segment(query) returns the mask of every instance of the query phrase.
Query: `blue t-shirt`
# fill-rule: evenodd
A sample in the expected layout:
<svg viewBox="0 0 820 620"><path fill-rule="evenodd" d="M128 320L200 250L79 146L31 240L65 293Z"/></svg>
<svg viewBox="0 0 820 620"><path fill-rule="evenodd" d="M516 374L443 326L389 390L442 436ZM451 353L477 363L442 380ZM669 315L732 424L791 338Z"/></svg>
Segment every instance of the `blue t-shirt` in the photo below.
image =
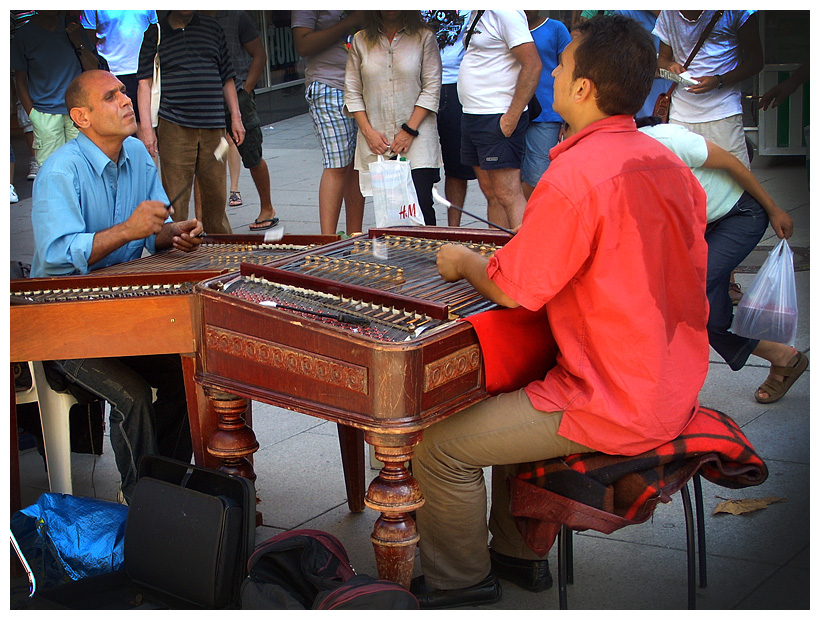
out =
<svg viewBox="0 0 820 620"><path fill-rule="evenodd" d="M84 10L81 16L80 23L86 29L96 31L96 42L98 53L107 60L111 72L115 75L125 75L137 73L140 48L145 30L152 24L157 23L156 10Z"/></svg>
<svg viewBox="0 0 820 620"><path fill-rule="evenodd" d="M160 182L156 168L143 143L134 137L125 138L117 163L113 162L85 134L81 134L56 150L44 163L33 185L32 216L35 247L31 272L32 277L85 274L92 270L140 258L144 249L155 253L155 235L132 241L112 252L92 266L88 264L95 233L126 221L143 200L168 201L167 196Z"/></svg>
<svg viewBox="0 0 820 620"><path fill-rule="evenodd" d="M542 71L536 91L538 101L542 108L542 113L532 122L563 122L563 120L552 108L554 96L554 80L552 72L558 64L558 57L571 40L571 35L562 22L552 19L548 19L543 23L530 31L542 62Z"/></svg>
<svg viewBox="0 0 820 620"><path fill-rule="evenodd" d="M35 110L49 114L68 114L64 100L65 92L69 84L82 71L73 46L65 32L65 23L61 17L56 30L50 31L31 21L18 29L11 44L11 69L27 73L28 89Z"/></svg>

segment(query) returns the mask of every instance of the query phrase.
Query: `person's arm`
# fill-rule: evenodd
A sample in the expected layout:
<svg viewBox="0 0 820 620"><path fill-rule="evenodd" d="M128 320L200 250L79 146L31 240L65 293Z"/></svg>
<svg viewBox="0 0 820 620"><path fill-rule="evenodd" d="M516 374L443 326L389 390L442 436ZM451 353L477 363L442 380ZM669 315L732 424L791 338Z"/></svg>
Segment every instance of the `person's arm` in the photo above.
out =
<svg viewBox="0 0 820 620"><path fill-rule="evenodd" d="M243 45L244 48L251 57L251 61L246 79L243 86L247 93L252 93L256 85L264 70L267 59L264 44L260 36Z"/></svg>
<svg viewBox="0 0 820 620"><path fill-rule="evenodd" d="M735 68L719 77L715 75L694 77L700 82L697 86L688 87L688 91L697 94L709 92L718 88L721 79L724 87L741 82L759 73L764 68L764 57L758 27L757 13L753 13L738 30L738 41L743 51L743 61Z"/></svg>
<svg viewBox="0 0 820 620"><path fill-rule="evenodd" d="M337 42L346 34L359 25L361 21L361 11L352 11L347 17L336 24L323 30L314 30L304 27L293 27L292 32L294 47L299 55L303 57L314 55L326 49Z"/></svg>
<svg viewBox="0 0 820 620"><path fill-rule="evenodd" d="M154 158L157 154L157 140L156 133L152 125L151 114L151 91L153 82L153 78L148 78L139 80L137 94L137 102L140 120L137 133L137 137L144 143L149 154Z"/></svg>
<svg viewBox="0 0 820 620"><path fill-rule="evenodd" d="M487 273L488 259L482 255L462 245L452 244L446 244L441 247L436 256L436 263L440 275L446 282L455 282L462 279L467 280L477 292L487 299L499 305L510 308L514 308L520 305L501 290L495 282L489 278Z"/></svg>
<svg viewBox="0 0 820 620"><path fill-rule="evenodd" d="M533 42L527 42L512 48L511 51L521 66L512 100L506 113L502 115L500 122L500 128L506 137L511 136L517 125L521 115L534 94L538 85L542 68L542 64L536 47Z"/></svg>
<svg viewBox="0 0 820 620"><path fill-rule="evenodd" d="M33 108L33 101L29 92L28 85L27 72L20 70L15 70L15 86L18 97L27 115L30 115Z"/></svg>
<svg viewBox="0 0 820 620"><path fill-rule="evenodd" d="M672 48L667 44L662 41L659 42L658 59L658 68L665 69L677 74L683 73L684 69L682 65L674 60L674 56Z"/></svg>
<svg viewBox="0 0 820 620"><path fill-rule="evenodd" d="M132 241L143 239L153 234L157 234L161 231L168 216L168 212L164 203L156 200L147 200L140 203L127 220L94 234L91 251L88 261L88 265L93 265L106 257L112 252Z"/></svg>
<svg viewBox="0 0 820 620"><path fill-rule="evenodd" d="M415 137L401 128L387 148L395 154L402 154L408 151ZM412 114L406 123L410 129L417 130L430 111L417 105L416 105Z"/></svg>
<svg viewBox="0 0 820 620"><path fill-rule="evenodd" d="M372 153L379 155L383 154L391 148L391 144L384 134L372 127L367 116L366 111L355 111L353 116Z"/></svg>
<svg viewBox="0 0 820 620"><path fill-rule="evenodd" d="M761 98L759 104L759 108L765 111L770 107L776 108L798 88L802 84L808 80L810 75L809 62L806 62L796 69L790 77L768 90Z"/></svg>
<svg viewBox="0 0 820 620"><path fill-rule="evenodd" d="M773 230L779 238L789 238L793 232L793 222L788 213L778 206L762 186L751 171L736 157L724 149L707 140L707 158L701 167L722 170L729 174L735 182L758 201L767 213Z"/></svg>
<svg viewBox="0 0 820 620"><path fill-rule="evenodd" d="M245 129L242 120L238 102L237 94L233 78L230 78L224 82L222 90L225 103L231 117L231 126L229 129L231 135L236 145L241 145L244 140L245 134Z"/></svg>

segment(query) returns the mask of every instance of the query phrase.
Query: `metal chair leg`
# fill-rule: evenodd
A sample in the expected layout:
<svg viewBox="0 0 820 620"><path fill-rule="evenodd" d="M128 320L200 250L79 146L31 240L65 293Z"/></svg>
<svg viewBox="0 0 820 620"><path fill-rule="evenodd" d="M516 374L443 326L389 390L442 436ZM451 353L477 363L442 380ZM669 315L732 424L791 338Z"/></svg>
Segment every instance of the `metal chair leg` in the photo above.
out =
<svg viewBox="0 0 820 620"><path fill-rule="evenodd" d="M692 478L694 491L697 531L698 558L699 578L699 588L707 588L707 565L704 509L702 489L700 474L696 473Z"/></svg>
<svg viewBox="0 0 820 620"><path fill-rule="evenodd" d="M567 545L570 544L571 536L571 532L566 525L562 525L558 538L558 579L559 601L559 609L563 610L567 609L567 573L568 569L567 560Z"/></svg>
<svg viewBox="0 0 820 620"><path fill-rule="evenodd" d="M688 609L695 609L695 550L694 521L692 507L692 503L687 483L681 489L681 494L683 502L686 530L687 579L687 591Z"/></svg>

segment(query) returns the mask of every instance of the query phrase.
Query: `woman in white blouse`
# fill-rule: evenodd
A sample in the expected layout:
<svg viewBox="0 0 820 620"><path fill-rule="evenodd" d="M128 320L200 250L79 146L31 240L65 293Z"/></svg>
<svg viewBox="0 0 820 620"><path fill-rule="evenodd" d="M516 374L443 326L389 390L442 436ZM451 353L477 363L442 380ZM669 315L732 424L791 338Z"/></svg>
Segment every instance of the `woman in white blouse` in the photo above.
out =
<svg viewBox="0 0 820 620"><path fill-rule="evenodd" d="M360 172L363 193L369 193L369 164L376 161L379 154L385 157L404 156L409 162L425 225L436 225L432 194L433 185L440 180L441 157L436 121L441 83L441 60L435 36L423 20L419 11L364 11L362 29L353 38L346 67L345 86L345 108L353 116L359 127L354 167Z"/></svg>

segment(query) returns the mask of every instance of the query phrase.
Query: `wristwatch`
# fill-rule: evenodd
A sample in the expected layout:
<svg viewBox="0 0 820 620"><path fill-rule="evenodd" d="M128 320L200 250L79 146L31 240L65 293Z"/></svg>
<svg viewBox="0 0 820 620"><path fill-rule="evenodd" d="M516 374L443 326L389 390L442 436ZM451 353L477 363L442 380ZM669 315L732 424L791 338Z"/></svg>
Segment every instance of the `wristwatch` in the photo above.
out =
<svg viewBox="0 0 820 620"><path fill-rule="evenodd" d="M722 89L724 85L723 79L721 74L718 74L716 75L718 83L717 85L717 89Z"/></svg>

